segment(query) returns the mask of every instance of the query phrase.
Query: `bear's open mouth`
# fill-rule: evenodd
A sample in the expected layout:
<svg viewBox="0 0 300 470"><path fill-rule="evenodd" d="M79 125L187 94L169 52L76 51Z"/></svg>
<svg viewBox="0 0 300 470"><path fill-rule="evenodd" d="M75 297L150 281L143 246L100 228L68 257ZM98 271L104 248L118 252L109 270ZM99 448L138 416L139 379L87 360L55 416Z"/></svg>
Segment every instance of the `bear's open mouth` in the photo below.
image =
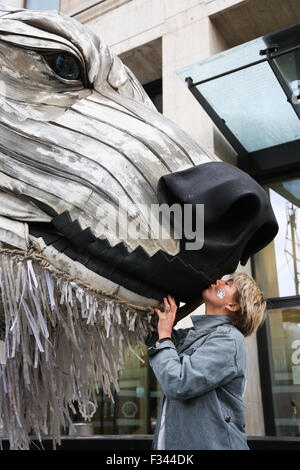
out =
<svg viewBox="0 0 300 470"><path fill-rule="evenodd" d="M107 239L97 238L90 228L82 229L78 220L71 221L70 212L66 211L53 217L50 223L29 222L29 234L36 238L42 238L45 244L53 246L56 250L84 266L91 271L121 286L138 295L151 299L161 300L168 294L183 302L188 301L181 295L182 289L182 279L190 279L188 288L192 293L199 282L199 273L190 265L185 263L180 256L173 256L161 250L157 251L153 256L149 256L143 247L139 246L130 252L123 241L112 247ZM205 288L211 284L212 280L207 278Z"/></svg>
<svg viewBox="0 0 300 470"><path fill-rule="evenodd" d="M81 220L76 218L67 210L59 214L48 204L24 193L13 196L8 202L8 210L3 212L4 219L8 219L7 230L12 230L12 239L8 235L3 241L7 248L25 250L29 248L28 242L32 242L33 246L48 262L59 270L68 273L73 279L77 279L104 293L110 293L139 305L154 305L170 293L178 302L187 302L199 295L199 278L202 283L203 289L209 286L213 280L192 264L182 248L177 255L172 255L161 248L153 254L148 253L147 248L142 239L139 245L131 249L126 240L119 239L118 243L114 245L110 238L95 234L93 226L82 226ZM21 225L15 229L16 237L14 241L14 223ZM3 199L4 204L10 193L8 191ZM24 205L24 215L22 211Z"/></svg>
<svg viewBox="0 0 300 470"><path fill-rule="evenodd" d="M50 223L28 222L29 233L36 238L42 238L46 245L52 245L56 250L101 276L114 282L142 296L159 300L167 293L165 291L148 282L147 277L155 265L155 260L165 256L167 261L169 255L159 252L151 258L141 246L137 247L134 251L129 252L123 241L112 247L107 239L97 238L92 232L90 228L82 229L78 220L72 220L68 211L66 211L61 214L54 217ZM148 265L152 264L152 268Z"/></svg>

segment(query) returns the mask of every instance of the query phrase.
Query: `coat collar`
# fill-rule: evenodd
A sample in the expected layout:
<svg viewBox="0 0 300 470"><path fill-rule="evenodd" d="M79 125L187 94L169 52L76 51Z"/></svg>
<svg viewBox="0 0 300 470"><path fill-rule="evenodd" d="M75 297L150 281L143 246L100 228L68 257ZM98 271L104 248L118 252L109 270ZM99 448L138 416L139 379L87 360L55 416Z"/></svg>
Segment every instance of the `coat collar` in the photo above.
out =
<svg viewBox="0 0 300 470"><path fill-rule="evenodd" d="M188 348L197 340L203 336L207 335L209 332L218 326L224 324L230 324L230 318L226 315L203 315L190 315L194 327L189 328L186 336L182 343L178 345L177 350L178 354L182 352Z"/></svg>
<svg viewBox="0 0 300 470"><path fill-rule="evenodd" d="M226 315L221 315L213 314L205 315L191 315L190 317L193 323L194 328L204 330L208 329L213 328L222 324L229 323L230 323L230 317Z"/></svg>

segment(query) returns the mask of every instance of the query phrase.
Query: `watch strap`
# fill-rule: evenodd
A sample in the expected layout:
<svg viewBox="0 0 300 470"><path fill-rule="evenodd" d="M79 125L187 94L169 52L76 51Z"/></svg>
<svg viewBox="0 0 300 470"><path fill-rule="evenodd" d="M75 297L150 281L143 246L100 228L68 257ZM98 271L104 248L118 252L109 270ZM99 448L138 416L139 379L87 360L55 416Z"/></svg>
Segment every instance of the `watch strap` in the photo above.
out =
<svg viewBox="0 0 300 470"><path fill-rule="evenodd" d="M158 339L157 342L160 343L161 343L168 340L172 341L172 338L170 337L163 337L165 338Z"/></svg>

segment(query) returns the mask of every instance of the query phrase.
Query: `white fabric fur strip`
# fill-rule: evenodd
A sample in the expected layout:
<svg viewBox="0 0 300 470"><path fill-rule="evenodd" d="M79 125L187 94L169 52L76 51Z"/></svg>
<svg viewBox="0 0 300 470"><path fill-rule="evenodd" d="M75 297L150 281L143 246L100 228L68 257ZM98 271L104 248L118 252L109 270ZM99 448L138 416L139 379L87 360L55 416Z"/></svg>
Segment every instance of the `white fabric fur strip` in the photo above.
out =
<svg viewBox="0 0 300 470"><path fill-rule="evenodd" d="M60 443L62 428L72 424L69 415L75 401L82 407L90 400L96 405L96 394L100 387L113 400L111 385L118 391L118 372L123 366L127 356L142 342L154 328L153 324L154 318L152 309L135 307L107 296L94 292L70 279L65 278L49 266L45 267L35 255L0 249L0 340L5 341L5 364L0 364L0 416L4 425L4 433L9 439L11 449L29 449L31 433L41 440L43 435L52 435L54 448Z"/></svg>

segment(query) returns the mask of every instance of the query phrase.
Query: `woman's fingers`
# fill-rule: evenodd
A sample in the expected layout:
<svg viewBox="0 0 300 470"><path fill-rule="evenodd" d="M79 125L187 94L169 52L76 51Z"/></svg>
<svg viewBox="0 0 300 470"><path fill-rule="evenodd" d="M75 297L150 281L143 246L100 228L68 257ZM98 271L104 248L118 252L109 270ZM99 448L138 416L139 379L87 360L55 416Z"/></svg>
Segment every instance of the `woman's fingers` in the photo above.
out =
<svg viewBox="0 0 300 470"><path fill-rule="evenodd" d="M168 299L170 307L170 311L175 314L177 310L177 306L174 298L170 295L168 295Z"/></svg>
<svg viewBox="0 0 300 470"><path fill-rule="evenodd" d="M172 307L176 307L177 309L177 306L174 298L169 295L168 294L168 299L170 304Z"/></svg>
<svg viewBox="0 0 300 470"><path fill-rule="evenodd" d="M164 304L165 308L164 311L161 310L157 308L152 309L159 315L160 314L172 312L170 313L176 313L177 309L177 306L175 300L169 295L163 299Z"/></svg>
<svg viewBox="0 0 300 470"><path fill-rule="evenodd" d="M153 309L157 314L159 318L158 325L158 334L162 337L169 337L171 336L176 314L177 307L175 302L172 297L168 295L168 300L166 296L163 300L165 309L166 310L162 311L158 308Z"/></svg>
<svg viewBox="0 0 300 470"><path fill-rule="evenodd" d="M170 306L166 297L164 299L165 309L168 313L170 310Z"/></svg>
<svg viewBox="0 0 300 470"><path fill-rule="evenodd" d="M160 317L161 316L165 316L163 315L169 312L163 311L159 310L161 309L155 308L153 309L156 314Z"/></svg>

